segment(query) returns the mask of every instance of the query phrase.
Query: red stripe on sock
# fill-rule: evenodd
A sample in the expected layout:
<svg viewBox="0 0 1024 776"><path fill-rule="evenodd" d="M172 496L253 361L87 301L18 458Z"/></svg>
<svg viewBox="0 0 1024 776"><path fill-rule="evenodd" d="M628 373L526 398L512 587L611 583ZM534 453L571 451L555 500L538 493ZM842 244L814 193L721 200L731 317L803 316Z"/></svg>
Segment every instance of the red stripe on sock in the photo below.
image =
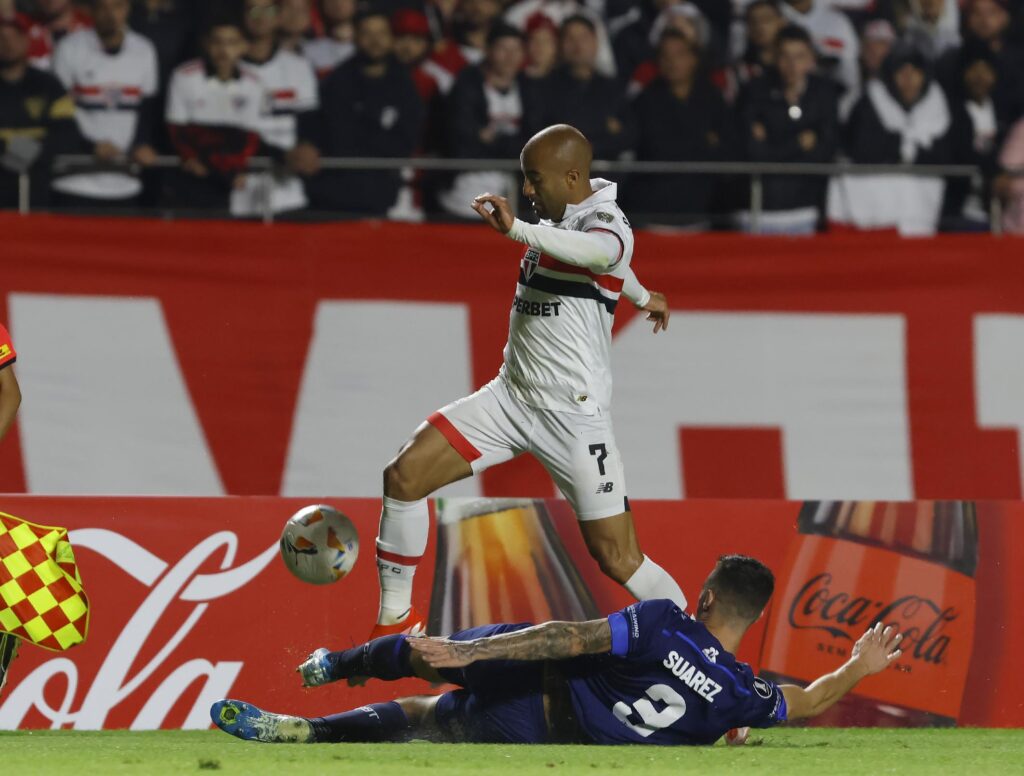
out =
<svg viewBox="0 0 1024 776"><path fill-rule="evenodd" d="M415 566L419 564L423 556L405 556L377 548L377 557L386 561L408 566Z"/></svg>
<svg viewBox="0 0 1024 776"><path fill-rule="evenodd" d="M483 455L462 435L448 419L439 412L435 412L426 420L444 436L451 445L467 462L471 463Z"/></svg>

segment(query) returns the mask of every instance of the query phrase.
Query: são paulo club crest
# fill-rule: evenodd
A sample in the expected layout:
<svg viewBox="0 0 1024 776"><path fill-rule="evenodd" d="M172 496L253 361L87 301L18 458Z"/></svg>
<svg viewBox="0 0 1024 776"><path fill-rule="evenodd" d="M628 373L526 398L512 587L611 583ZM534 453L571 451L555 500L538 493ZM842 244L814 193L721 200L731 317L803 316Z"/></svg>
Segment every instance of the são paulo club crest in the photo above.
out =
<svg viewBox="0 0 1024 776"><path fill-rule="evenodd" d="M531 278L538 265L541 253L535 248L529 248L524 255L521 264L522 270L527 280Z"/></svg>

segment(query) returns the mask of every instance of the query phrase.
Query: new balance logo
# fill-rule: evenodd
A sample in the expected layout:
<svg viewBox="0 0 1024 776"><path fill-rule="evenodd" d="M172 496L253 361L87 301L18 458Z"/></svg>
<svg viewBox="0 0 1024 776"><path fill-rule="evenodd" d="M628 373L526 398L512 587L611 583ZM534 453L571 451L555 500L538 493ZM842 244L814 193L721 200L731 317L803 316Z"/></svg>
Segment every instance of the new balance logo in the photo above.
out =
<svg viewBox="0 0 1024 776"><path fill-rule="evenodd" d="M607 482L603 483L600 483L596 491L597 494L608 493L613 492L614 486L614 482Z"/></svg>

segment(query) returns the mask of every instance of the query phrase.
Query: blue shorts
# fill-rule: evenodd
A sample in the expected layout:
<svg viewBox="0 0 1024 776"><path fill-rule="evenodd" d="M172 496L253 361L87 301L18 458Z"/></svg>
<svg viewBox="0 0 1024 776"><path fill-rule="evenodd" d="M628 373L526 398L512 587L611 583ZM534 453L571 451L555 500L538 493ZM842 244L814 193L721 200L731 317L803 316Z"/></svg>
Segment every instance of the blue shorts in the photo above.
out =
<svg viewBox="0 0 1024 776"><path fill-rule="evenodd" d="M449 738L474 743L546 743L550 739L543 706L543 663L538 661L516 661L490 660L476 662L464 668L439 670L446 680L463 688L443 694L435 707L435 717L440 728ZM530 623L479 626L455 633L449 638L462 641L516 631L531 627Z"/></svg>

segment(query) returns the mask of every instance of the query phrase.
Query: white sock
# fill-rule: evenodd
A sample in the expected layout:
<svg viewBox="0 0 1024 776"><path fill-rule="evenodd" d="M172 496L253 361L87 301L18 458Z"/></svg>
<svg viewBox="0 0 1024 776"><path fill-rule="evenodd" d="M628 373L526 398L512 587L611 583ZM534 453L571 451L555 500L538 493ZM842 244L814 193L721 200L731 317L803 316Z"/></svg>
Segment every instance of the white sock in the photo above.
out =
<svg viewBox="0 0 1024 776"><path fill-rule="evenodd" d="M426 548L429 529L429 511L426 499L408 502L384 496L377 543L377 561L381 592L378 624L389 625L399 622L405 617L411 606L413 579L418 564Z"/></svg>
<svg viewBox="0 0 1024 776"><path fill-rule="evenodd" d="M637 600L666 599L672 600L681 610L686 611L687 601L681 589L672 577L661 567L652 561L645 555L641 564L630 578L625 583L625 587Z"/></svg>

